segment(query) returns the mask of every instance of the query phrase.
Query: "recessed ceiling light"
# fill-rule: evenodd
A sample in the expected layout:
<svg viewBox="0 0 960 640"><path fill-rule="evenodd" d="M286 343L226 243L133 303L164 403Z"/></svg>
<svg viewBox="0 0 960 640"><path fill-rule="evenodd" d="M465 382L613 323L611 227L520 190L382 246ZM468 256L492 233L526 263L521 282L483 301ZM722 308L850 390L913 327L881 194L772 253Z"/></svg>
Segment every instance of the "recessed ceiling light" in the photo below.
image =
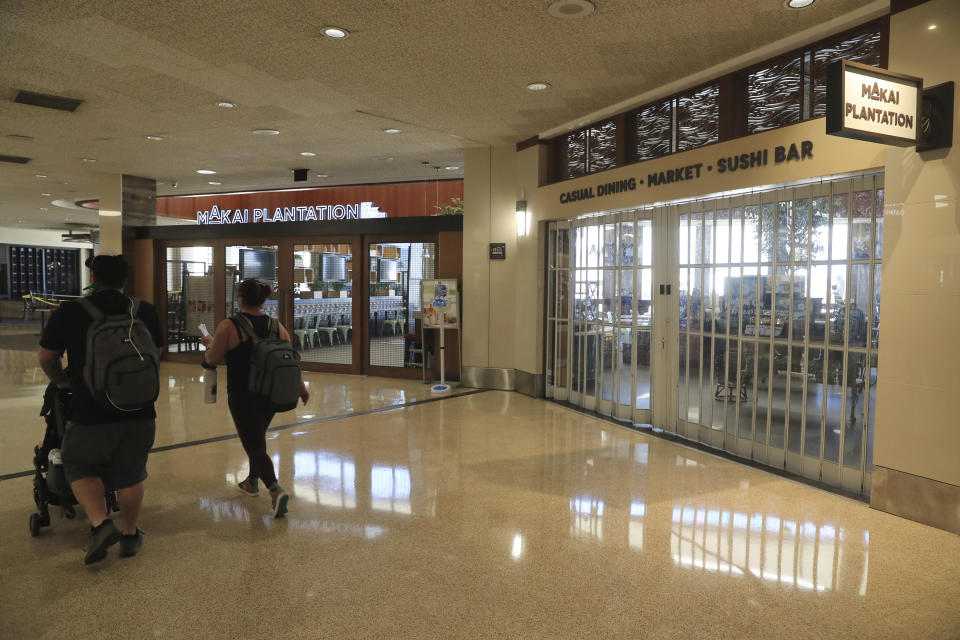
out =
<svg viewBox="0 0 960 640"><path fill-rule="evenodd" d="M786 0L785 5L787 8L796 9L800 9L808 7L814 4L815 0Z"/></svg>
<svg viewBox="0 0 960 640"><path fill-rule="evenodd" d="M208 181L208 184L211 185L217 186L222 185L222 182L218 181Z"/></svg>
<svg viewBox="0 0 960 640"><path fill-rule="evenodd" d="M559 18L577 18L586 16L595 12L596 8L594 4L587 0L556 0L549 5L547 10L550 15Z"/></svg>
<svg viewBox="0 0 960 640"><path fill-rule="evenodd" d="M382 130L384 133L393 134L399 133L402 130L395 128L387 128Z"/></svg>
<svg viewBox="0 0 960 640"><path fill-rule="evenodd" d="M38 178L43 179L48 177L47 175L43 174L35 174L35 177Z"/></svg>
<svg viewBox="0 0 960 640"><path fill-rule="evenodd" d="M252 134L259 135L279 135L280 131L275 129L256 129L258 130L253 130Z"/></svg>
<svg viewBox="0 0 960 640"><path fill-rule="evenodd" d="M550 83L544 82L534 82L527 85L527 89L531 91L542 91L547 89L551 87Z"/></svg>
<svg viewBox="0 0 960 640"><path fill-rule="evenodd" d="M88 163L93 163L98 161L94 158L89 158L85 157L81 159L83 160L81 161Z"/></svg>
<svg viewBox="0 0 960 640"><path fill-rule="evenodd" d="M455 171L460 169L460 167L458 166L446 166L445 169L449 171Z"/></svg>
<svg viewBox="0 0 960 640"><path fill-rule="evenodd" d="M345 29L339 27L330 26L322 28L322 32L325 36L336 39L341 39L345 38L349 36L349 32Z"/></svg>
<svg viewBox="0 0 960 640"><path fill-rule="evenodd" d="M40 210L42 211L46 211L49 209L46 207L40 207Z"/></svg>
<svg viewBox="0 0 960 640"><path fill-rule="evenodd" d="M328 178L329 176L329 174L316 174L316 177L319 178Z"/></svg>
<svg viewBox="0 0 960 640"><path fill-rule="evenodd" d="M300 155L304 157L315 157L317 154L313 152L300 152Z"/></svg>
<svg viewBox="0 0 960 640"><path fill-rule="evenodd" d="M228 109L232 109L236 107L236 103L225 101L219 101L215 103L217 107Z"/></svg>
<svg viewBox="0 0 960 640"><path fill-rule="evenodd" d="M165 139L163 136L151 135L147 135L145 136L147 140L156 141L161 141Z"/></svg>
<svg viewBox="0 0 960 640"><path fill-rule="evenodd" d="M928 30L933 30L937 29L937 25L936 24L932 24L928 26Z"/></svg>
<svg viewBox="0 0 960 640"><path fill-rule="evenodd" d="M213 170L203 169L195 171L199 174L208 175L216 174L217 172Z"/></svg>
<svg viewBox="0 0 960 640"><path fill-rule="evenodd" d="M44 197L49 197L52 195L49 193L41 193L40 195Z"/></svg>
<svg viewBox="0 0 960 640"><path fill-rule="evenodd" d="M389 162L394 160L394 157L384 157L383 160Z"/></svg>

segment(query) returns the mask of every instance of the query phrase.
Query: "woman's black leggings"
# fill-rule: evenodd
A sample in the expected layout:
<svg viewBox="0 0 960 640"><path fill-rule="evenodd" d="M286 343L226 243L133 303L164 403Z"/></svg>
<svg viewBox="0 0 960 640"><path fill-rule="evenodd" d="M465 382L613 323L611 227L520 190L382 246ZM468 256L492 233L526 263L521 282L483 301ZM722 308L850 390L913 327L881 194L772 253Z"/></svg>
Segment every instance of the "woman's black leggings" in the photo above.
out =
<svg viewBox="0 0 960 640"><path fill-rule="evenodd" d="M272 461L266 451L266 431L275 413L267 409L264 402L261 398L245 393L228 394L228 405L243 447L249 458L250 476L258 478L269 488L273 486L276 481L275 472Z"/></svg>

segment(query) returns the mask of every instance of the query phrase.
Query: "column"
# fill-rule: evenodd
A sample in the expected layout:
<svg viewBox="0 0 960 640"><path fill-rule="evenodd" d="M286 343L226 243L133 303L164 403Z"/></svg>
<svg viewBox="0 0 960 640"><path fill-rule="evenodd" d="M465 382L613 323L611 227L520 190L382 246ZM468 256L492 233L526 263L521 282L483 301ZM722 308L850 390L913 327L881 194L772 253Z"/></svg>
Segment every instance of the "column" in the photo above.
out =
<svg viewBox="0 0 960 640"><path fill-rule="evenodd" d="M957 329L960 312L960 228L956 222L960 217L960 125L955 119L953 147L919 154L912 148L887 148L885 167L885 203L879 365L871 503L874 507L960 534L960 428L960 370L956 366L956 355L960 350L960 333ZM954 0L934 0L891 16L889 66L892 71L922 77L926 87L949 81L960 87L957 61L960 57L960 5Z"/></svg>
<svg viewBox="0 0 960 640"><path fill-rule="evenodd" d="M131 266L131 277L127 287L127 292L150 302L154 301L153 241L135 239L135 227L156 225L156 183L155 179L119 174L99 174L100 198L99 223L99 243L95 247L95 253L113 254L124 253Z"/></svg>

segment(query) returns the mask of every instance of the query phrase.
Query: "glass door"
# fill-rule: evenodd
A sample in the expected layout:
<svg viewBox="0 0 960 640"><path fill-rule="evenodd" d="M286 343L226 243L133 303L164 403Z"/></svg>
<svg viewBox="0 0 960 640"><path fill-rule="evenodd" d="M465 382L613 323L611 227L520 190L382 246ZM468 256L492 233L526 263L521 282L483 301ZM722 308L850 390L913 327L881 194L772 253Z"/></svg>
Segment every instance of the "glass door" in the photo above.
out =
<svg viewBox="0 0 960 640"><path fill-rule="evenodd" d="M223 312L217 303L218 297L215 272L215 257L216 247L212 244L166 245L162 248L166 270L161 275L162 296L159 306L165 318L163 322L167 347L166 351L168 359L194 361L205 348L200 342L200 325L205 324L208 330L213 333Z"/></svg>
<svg viewBox="0 0 960 640"><path fill-rule="evenodd" d="M367 363L365 373L398 377L422 378L424 369L434 369L434 354L439 352L433 343L434 335L429 335L422 343L420 296L421 280L437 277L437 242L364 237L364 276L369 294L366 312L366 343L364 356ZM455 350L447 348L447 371L456 371ZM456 332L449 330L445 337L456 346Z"/></svg>
<svg viewBox="0 0 960 640"><path fill-rule="evenodd" d="M292 303L291 334L305 370L350 373L361 373L360 339L362 323L355 323L362 312L359 279L366 276L364 266L356 267L362 246L358 236L322 236L313 238L298 238L296 242L288 241L283 251L290 255L292 264Z"/></svg>

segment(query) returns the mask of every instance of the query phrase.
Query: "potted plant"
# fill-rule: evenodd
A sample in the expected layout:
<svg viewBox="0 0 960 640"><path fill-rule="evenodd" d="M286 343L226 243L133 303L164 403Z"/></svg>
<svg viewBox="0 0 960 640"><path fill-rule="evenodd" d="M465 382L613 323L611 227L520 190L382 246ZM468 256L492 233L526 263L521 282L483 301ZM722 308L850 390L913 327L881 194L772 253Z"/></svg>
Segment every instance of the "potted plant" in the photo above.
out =
<svg viewBox="0 0 960 640"><path fill-rule="evenodd" d="M463 215L463 199L459 198L451 198L450 203L441 206L437 215Z"/></svg>

